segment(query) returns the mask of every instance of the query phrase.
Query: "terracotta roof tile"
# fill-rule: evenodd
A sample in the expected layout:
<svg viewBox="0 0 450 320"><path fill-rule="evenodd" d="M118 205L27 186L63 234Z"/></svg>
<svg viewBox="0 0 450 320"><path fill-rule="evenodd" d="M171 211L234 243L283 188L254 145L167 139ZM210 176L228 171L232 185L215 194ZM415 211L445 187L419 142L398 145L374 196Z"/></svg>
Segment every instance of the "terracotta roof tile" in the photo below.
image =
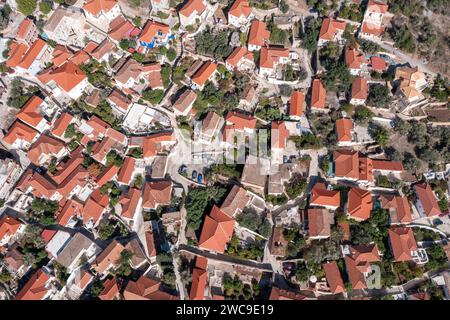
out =
<svg viewBox="0 0 450 320"><path fill-rule="evenodd" d="M290 116L301 116L303 112L303 102L304 104L305 95L300 91L294 90L291 95L290 98L290 103L289 112Z"/></svg>
<svg viewBox="0 0 450 320"><path fill-rule="evenodd" d="M395 261L399 262L402 261L411 261L412 257L411 252L417 250L417 246L412 229L403 227L392 227L388 229L389 238Z"/></svg>
<svg viewBox="0 0 450 320"><path fill-rule="evenodd" d="M249 33L248 42L249 45L253 45L262 47L263 46L268 44L270 39L270 32L267 28L267 26L264 22L256 20L253 20L251 24Z"/></svg>
<svg viewBox="0 0 450 320"><path fill-rule="evenodd" d="M311 108L321 109L325 108L325 99L326 93L321 81L321 80L318 79L314 79L312 84L311 103Z"/></svg>
<svg viewBox="0 0 450 320"><path fill-rule="evenodd" d="M340 142L350 142L352 141L352 137L351 132L353 128L353 123L351 119L345 118L341 118L343 119L337 119L336 122L336 128L338 140Z"/></svg>
<svg viewBox="0 0 450 320"><path fill-rule="evenodd" d="M428 217L435 216L441 214L441 211L437 201L429 184L427 183L419 183L414 186L414 188L419 199L425 212L425 213Z"/></svg>
<svg viewBox="0 0 450 320"><path fill-rule="evenodd" d="M342 277L337 264L336 261L330 261L332 262L324 263L322 266L325 273L326 278L332 294L336 294L341 293L345 291L345 288Z"/></svg>
<svg viewBox="0 0 450 320"><path fill-rule="evenodd" d="M3 141L11 145L18 139L26 141L29 143L31 143L35 137L39 134L38 131L37 131L30 127L16 120L13 124L9 129L6 135L4 136Z"/></svg>
<svg viewBox="0 0 450 320"><path fill-rule="evenodd" d="M205 249L213 251L220 253L223 253L227 244L230 240L232 236L234 229L235 222L233 218L232 218L227 215L216 206L214 206L209 215L205 215L205 219L201 233L199 243L199 247Z"/></svg>
<svg viewBox="0 0 450 320"><path fill-rule="evenodd" d="M353 218L359 220L366 220L370 217L372 208L372 199L371 195L369 191L354 187L352 187L348 194L348 208L347 210L349 215Z"/></svg>

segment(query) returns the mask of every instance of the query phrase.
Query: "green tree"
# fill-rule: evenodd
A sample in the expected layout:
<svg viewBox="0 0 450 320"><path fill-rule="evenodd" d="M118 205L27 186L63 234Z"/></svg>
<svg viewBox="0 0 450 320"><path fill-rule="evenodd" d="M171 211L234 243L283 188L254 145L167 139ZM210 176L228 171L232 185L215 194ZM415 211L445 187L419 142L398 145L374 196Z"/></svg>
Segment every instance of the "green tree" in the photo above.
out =
<svg viewBox="0 0 450 320"><path fill-rule="evenodd" d="M155 105L159 104L162 100L164 96L164 91L159 89L155 89L157 90L147 90L143 92L142 97L143 99L148 101L152 104Z"/></svg>
<svg viewBox="0 0 450 320"><path fill-rule="evenodd" d="M26 16L32 15L32 14L35 10L37 6L37 4L36 0L16 0L17 7L18 11L25 15Z"/></svg>
<svg viewBox="0 0 450 320"><path fill-rule="evenodd" d="M369 92L368 96L367 103L370 106L381 108L388 108L390 103L392 102L392 99L389 91L386 85L376 84L374 84L369 86Z"/></svg>
<svg viewBox="0 0 450 320"><path fill-rule="evenodd" d="M176 50L173 48L169 48L169 50L168 50L166 55L169 61L173 62L176 58L177 54L176 55Z"/></svg>
<svg viewBox="0 0 450 320"><path fill-rule="evenodd" d="M51 12L52 8L51 3L50 3L46 1L41 1L39 4L39 9L43 14L47 14Z"/></svg>
<svg viewBox="0 0 450 320"><path fill-rule="evenodd" d="M98 230L99 236L101 240L107 240L114 234L116 227L110 220L102 220L104 221L100 222Z"/></svg>

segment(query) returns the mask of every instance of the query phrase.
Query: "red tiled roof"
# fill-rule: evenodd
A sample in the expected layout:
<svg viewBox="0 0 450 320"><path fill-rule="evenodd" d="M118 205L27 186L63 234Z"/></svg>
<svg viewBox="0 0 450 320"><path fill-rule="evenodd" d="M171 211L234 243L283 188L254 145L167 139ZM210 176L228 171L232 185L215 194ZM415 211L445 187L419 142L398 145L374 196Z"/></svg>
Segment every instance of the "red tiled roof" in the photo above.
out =
<svg viewBox="0 0 450 320"><path fill-rule="evenodd" d="M381 36L385 30L384 27L381 27L377 25L365 22L363 22L362 25L362 32L366 34L370 34L376 36Z"/></svg>
<svg viewBox="0 0 450 320"><path fill-rule="evenodd" d="M20 67L24 69L28 69L37 58L40 53L41 53L43 49L45 49L47 45L45 41L41 39L37 39L31 46L29 50L27 51L18 65L18 67Z"/></svg>
<svg viewBox="0 0 450 320"><path fill-rule="evenodd" d="M324 206L328 206L339 207L340 205L340 192L336 190L330 190L326 189L326 187L324 183L316 183L312 189L311 192L311 198L310 203L311 205Z"/></svg>
<svg viewBox="0 0 450 320"><path fill-rule="evenodd" d="M44 118L40 113L40 107L44 101L39 97L37 96L32 96L25 104L21 109L19 113L16 114L16 117L27 124L33 127L36 127Z"/></svg>
<svg viewBox="0 0 450 320"><path fill-rule="evenodd" d="M203 0L188 0L178 12L179 14L184 16L186 17L190 17L194 12L194 11L199 15L201 15L206 8L205 4L204 4Z"/></svg>
<svg viewBox="0 0 450 320"><path fill-rule="evenodd" d="M264 22L256 20L253 20L251 24L248 39L248 44L262 47L263 46L268 44L270 39L270 32L267 28L267 26Z"/></svg>
<svg viewBox="0 0 450 320"><path fill-rule="evenodd" d="M338 30L340 30L344 31L346 26L346 22L344 21L339 21L332 19L328 18L324 18L322 22L322 24L319 35L319 39L330 40L332 40Z"/></svg>
<svg viewBox="0 0 450 320"><path fill-rule="evenodd" d="M179 300L179 297L170 294L160 290L161 284L159 281L143 276L136 281L129 281L124 291L123 295L126 300Z"/></svg>
<svg viewBox="0 0 450 320"><path fill-rule="evenodd" d="M192 90L186 90L186 91L182 93L174 104L173 103L173 108L177 110L182 113L190 106L194 103L197 98L197 94Z"/></svg>
<svg viewBox="0 0 450 320"><path fill-rule="evenodd" d="M367 6L367 10L370 12L382 13L383 14L387 12L388 10L388 4L386 3L374 0L369 0Z"/></svg>
<svg viewBox="0 0 450 320"><path fill-rule="evenodd" d="M329 237L331 233L331 216L327 209L323 209L317 208L311 209L311 207L308 211L308 226L309 228L308 233L310 237Z"/></svg>
<svg viewBox="0 0 450 320"><path fill-rule="evenodd" d="M260 67L264 68L268 68L270 69L274 67L276 62L278 62L280 58L285 58L289 57L289 51L287 48L269 47L262 47L260 53Z"/></svg>
<svg viewBox="0 0 450 320"><path fill-rule="evenodd" d="M372 208L372 198L370 192L356 187L352 187L348 194L348 214L353 218L360 220L366 220L370 217Z"/></svg>
<svg viewBox="0 0 450 320"><path fill-rule="evenodd" d="M399 196L387 194L383 194L380 196L381 204L382 208L389 209L391 213L391 223L407 223L412 222L411 209L407 197L403 196Z"/></svg>
<svg viewBox="0 0 450 320"><path fill-rule="evenodd" d="M228 14L238 18L242 16L247 17L249 17L252 12L252 9L247 0L236 0L229 9Z"/></svg>
<svg viewBox="0 0 450 320"><path fill-rule="evenodd" d="M110 165L110 166L104 169L96 178L97 185L100 187L102 186L113 179L114 176L118 173L120 168L114 165Z"/></svg>
<svg viewBox="0 0 450 320"><path fill-rule="evenodd" d="M195 73L192 77L191 80L196 84L200 86L203 86L206 82L213 75L217 68L217 64L213 62L209 60L203 64Z"/></svg>
<svg viewBox="0 0 450 320"><path fill-rule="evenodd" d="M116 240L114 240L100 253L92 264L92 266L99 274L103 274L111 265L116 265L120 257L121 253L125 248Z"/></svg>
<svg viewBox="0 0 450 320"><path fill-rule="evenodd" d="M60 225L65 226L73 216L81 216L83 211L83 205L77 201L72 199L63 199L63 205L61 205L59 209L55 215L56 216L56 220Z"/></svg>
<svg viewBox="0 0 450 320"><path fill-rule="evenodd" d="M226 62L234 68L236 68L237 67L239 62L243 59L245 59L253 62L254 61L253 54L245 48L243 47L236 47L228 57L227 56Z"/></svg>
<svg viewBox="0 0 450 320"><path fill-rule="evenodd" d="M167 25L157 22L150 20L148 20L144 28L142 30L139 36L138 41L142 41L143 42L148 43L152 42L155 37L161 37L160 33L166 35L170 33L170 27Z"/></svg>
<svg viewBox="0 0 450 320"><path fill-rule="evenodd" d="M100 293L99 298L102 300L112 300L117 297L119 293L119 289L117 284L117 280L114 278L113 278L106 280L104 283L104 288L102 292Z"/></svg>
<svg viewBox="0 0 450 320"><path fill-rule="evenodd" d="M71 50L66 47L61 45L57 45L54 49L52 53L53 57L52 61L54 65L58 67L64 64L73 54Z"/></svg>
<svg viewBox="0 0 450 320"><path fill-rule="evenodd" d="M0 240L1 240L6 236L13 236L18 230L22 224L21 222L5 214L3 214L0 218Z"/></svg>
<svg viewBox="0 0 450 320"><path fill-rule="evenodd" d="M42 300L45 296L49 290L45 286L48 281L50 277L40 269L35 272L22 289L16 294L15 300Z"/></svg>
<svg viewBox="0 0 450 320"><path fill-rule="evenodd" d="M351 132L353 128L353 123L351 119L343 118L341 119L337 119L336 122L336 128L338 140L340 142L351 142L352 140Z"/></svg>
<svg viewBox="0 0 450 320"><path fill-rule="evenodd" d="M277 148L284 149L286 146L287 140L289 137L289 132L287 129L284 121L272 121L271 126L271 144L272 148Z"/></svg>
<svg viewBox="0 0 450 320"><path fill-rule="evenodd" d="M122 16L119 16L110 22L109 28L108 35L111 39L118 41L120 41L124 39L136 36L140 33L140 29L135 27L132 23L127 20Z"/></svg>
<svg viewBox="0 0 450 320"><path fill-rule="evenodd" d="M171 202L172 186L172 182L169 180L160 180L162 181L149 182L145 183L143 194L143 208L152 209L156 209L158 205L167 205Z"/></svg>
<svg viewBox="0 0 450 320"><path fill-rule="evenodd" d="M373 159L372 158L373 170L377 170L396 171L403 171L403 167L402 162L398 161L381 160Z"/></svg>
<svg viewBox="0 0 450 320"><path fill-rule="evenodd" d="M128 110L132 102L128 97L118 90L114 88L111 92L109 96L107 98L108 101L110 101L123 110L126 111Z"/></svg>
<svg viewBox="0 0 450 320"><path fill-rule="evenodd" d="M411 252L417 250L417 246L412 229L403 227L390 227L388 231L391 247L395 261L399 262L404 261L411 261L412 259Z"/></svg>
<svg viewBox="0 0 450 320"><path fill-rule="evenodd" d="M342 177L358 179L359 177L359 159L358 152L350 150L343 149L339 150L334 150L333 155L335 170L335 176Z"/></svg>
<svg viewBox="0 0 450 320"><path fill-rule="evenodd" d="M102 12L107 13L105 12L109 12L117 3L117 0L89 0L84 4L83 9L88 12L95 16Z"/></svg>
<svg viewBox="0 0 450 320"><path fill-rule="evenodd" d="M353 82L352 86L351 97L353 99L359 99L366 100L367 98L367 91L368 93L367 84L367 80L363 78L357 77L356 77Z"/></svg>
<svg viewBox="0 0 450 320"><path fill-rule="evenodd" d="M57 83L59 87L60 87L67 92L69 92L85 79L87 78L83 71L75 64L72 62L67 62L59 67L54 68L50 68L46 70L37 76L40 81L46 84L53 80Z"/></svg>
<svg viewBox="0 0 450 320"><path fill-rule="evenodd" d="M60 141L54 138L44 134L42 134L30 148L27 153L27 155L31 162L38 166L42 164L39 160L42 155L47 155L54 156L58 154L65 148L65 145Z"/></svg>
<svg viewBox="0 0 450 320"><path fill-rule="evenodd" d="M13 124L9 129L6 135L4 136L3 141L10 145L14 143L18 139L26 141L30 144L34 138L39 134L38 131L37 131L30 127L16 120Z"/></svg>
<svg viewBox="0 0 450 320"><path fill-rule="evenodd" d="M380 57L374 56L373 56L369 59L371 59L371 65L373 70L380 72L387 70L388 66L388 65L384 59Z"/></svg>
<svg viewBox="0 0 450 320"><path fill-rule="evenodd" d="M83 223L85 224L92 219L94 225L99 220L105 210L108 203L110 199L105 195L101 194L99 188L93 192L86 202L83 208ZM105 203L100 203L105 201L102 199L106 199Z"/></svg>
<svg viewBox="0 0 450 320"><path fill-rule="evenodd" d="M291 95L290 98L290 105L289 112L290 116L301 116L303 112L303 105L305 97L303 93L300 91L294 90Z"/></svg>
<svg viewBox="0 0 450 320"><path fill-rule="evenodd" d="M230 217L222 211L215 204L209 215L206 215L200 237L199 243L199 247L205 249L213 251L220 253L223 253L227 244L230 240L232 236L234 228L235 223L234 219Z"/></svg>
<svg viewBox="0 0 450 320"><path fill-rule="evenodd" d="M78 66L79 66L90 60L90 56L83 50L79 50L72 56L67 60Z"/></svg>
<svg viewBox="0 0 450 320"><path fill-rule="evenodd" d="M419 199L422 205L423 209L428 217L435 216L441 214L441 211L437 201L429 184L427 183L426 183L415 184L414 188Z"/></svg>
<svg viewBox="0 0 450 320"><path fill-rule="evenodd" d="M236 111L231 111L229 112L228 112L225 118L226 122L229 122L233 124L233 128L236 130L253 129L255 129L257 120L252 116Z"/></svg>
<svg viewBox="0 0 450 320"><path fill-rule="evenodd" d="M324 88L320 79L314 79L312 84L311 103L311 108L321 109L325 108L325 99L326 93Z"/></svg>
<svg viewBox="0 0 450 320"><path fill-rule="evenodd" d="M125 157L124 163L120 169L118 177L118 181L125 184L129 184L131 181L132 175L135 169L135 165L136 161L133 157Z"/></svg>
<svg viewBox="0 0 450 320"><path fill-rule="evenodd" d="M196 261L196 266L193 270L192 275L192 282L189 299L192 300L204 300L204 293L206 286L207 277L207 273L206 269L207 259L201 256L197 256Z"/></svg>
<svg viewBox="0 0 450 320"><path fill-rule="evenodd" d="M6 66L13 68L17 66L22 60L24 56L29 49L28 45L22 43L12 42L9 48L10 49L8 53L8 59L6 62Z"/></svg>
<svg viewBox="0 0 450 320"><path fill-rule="evenodd" d="M73 116L66 112L63 112L55 121L53 125L52 134L55 136L59 137L63 137L66 130L70 123L73 119Z"/></svg>
<svg viewBox="0 0 450 320"><path fill-rule="evenodd" d="M20 24L16 34L16 39L24 39L27 35L28 32L30 28L34 23L32 22L34 21L29 18L25 18Z"/></svg>
<svg viewBox="0 0 450 320"><path fill-rule="evenodd" d="M345 60L346 64L349 69L361 69L361 65L366 62L365 61L364 55L360 53L357 49L346 47L345 54Z"/></svg>
<svg viewBox="0 0 450 320"><path fill-rule="evenodd" d="M345 291L345 288L342 277L337 264L336 261L330 261L332 262L324 263L322 266L325 273L326 278L332 294L336 294L341 293Z"/></svg>
<svg viewBox="0 0 450 320"><path fill-rule="evenodd" d="M122 209L121 216L124 218L129 219L133 219L140 199L141 194L141 190L136 188L130 188L126 194L122 194L119 199L119 203L122 205Z"/></svg>

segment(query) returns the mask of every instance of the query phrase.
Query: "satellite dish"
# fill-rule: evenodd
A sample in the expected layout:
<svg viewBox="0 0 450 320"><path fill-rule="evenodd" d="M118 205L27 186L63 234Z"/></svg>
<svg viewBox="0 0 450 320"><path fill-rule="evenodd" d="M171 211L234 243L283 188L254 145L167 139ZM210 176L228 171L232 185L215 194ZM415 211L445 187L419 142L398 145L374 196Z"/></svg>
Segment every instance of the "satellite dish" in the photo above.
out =
<svg viewBox="0 0 450 320"><path fill-rule="evenodd" d="M317 281L317 277L315 275L311 275L309 279L311 283L316 283Z"/></svg>

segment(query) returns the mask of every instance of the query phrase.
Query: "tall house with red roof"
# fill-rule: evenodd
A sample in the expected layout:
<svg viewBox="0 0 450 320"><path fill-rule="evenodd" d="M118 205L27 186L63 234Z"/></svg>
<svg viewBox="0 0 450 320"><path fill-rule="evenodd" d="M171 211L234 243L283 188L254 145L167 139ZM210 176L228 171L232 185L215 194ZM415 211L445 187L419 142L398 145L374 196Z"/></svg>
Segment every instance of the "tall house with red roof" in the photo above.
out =
<svg viewBox="0 0 450 320"><path fill-rule="evenodd" d="M27 150L30 146L39 136L39 132L23 123L17 120L16 120L9 129L7 133L3 138L3 142L11 146L11 149L18 149Z"/></svg>
<svg viewBox="0 0 450 320"><path fill-rule="evenodd" d="M396 226L388 229L390 247L394 257L394 261L399 262L412 261L413 257L417 257L417 245L412 228L404 227L400 227Z"/></svg>
<svg viewBox="0 0 450 320"><path fill-rule="evenodd" d="M15 300L44 300L49 299L54 292L52 288L51 281L51 277L47 274L41 269L37 270L16 295Z"/></svg>
<svg viewBox="0 0 450 320"><path fill-rule="evenodd" d="M429 183L425 182L414 185L414 189L416 193L417 199L415 205L421 217L432 217L441 214L441 211L438 203Z"/></svg>
<svg viewBox="0 0 450 320"><path fill-rule="evenodd" d="M16 117L23 122L28 125L40 132L42 132L50 128L50 123L44 118L42 109L47 106L46 102L37 96L32 96L25 104L21 109L19 113L16 114Z"/></svg>
<svg viewBox="0 0 450 320"><path fill-rule="evenodd" d="M7 244L17 236L15 235L21 234L25 231L25 226L22 222L3 213L0 217L0 247L1 247Z"/></svg>
<svg viewBox="0 0 450 320"><path fill-rule="evenodd" d="M213 80L216 73L217 73L217 69L218 65L214 62L210 60L204 62L202 66L192 75L191 80L191 84L193 89L196 89L203 90L204 86L205 85L207 81L211 81Z"/></svg>
<svg viewBox="0 0 450 320"><path fill-rule="evenodd" d="M235 224L235 220L223 212L220 208L215 205L208 216L206 214L199 241L199 248L210 251L219 253L223 253L225 249L233 234Z"/></svg>
<svg viewBox="0 0 450 320"><path fill-rule="evenodd" d="M180 21L180 24L184 27L195 24L197 20L201 22L205 19L208 13L208 6L206 0L188 0L178 12Z"/></svg>
<svg viewBox="0 0 450 320"><path fill-rule="evenodd" d="M311 95L310 106L312 111L321 111L325 110L326 94L325 88L324 87L320 79L314 79L312 83Z"/></svg>
<svg viewBox="0 0 450 320"><path fill-rule="evenodd" d="M255 66L253 54L244 47L236 47L233 51L227 58L225 62L226 67L231 71L235 69L242 71L252 71Z"/></svg>
<svg viewBox="0 0 450 320"><path fill-rule="evenodd" d="M362 221L366 220L370 217L373 205L372 201L372 197L370 191L362 189L356 187L352 187L348 193L348 199L346 209L348 217L358 221Z"/></svg>
<svg viewBox="0 0 450 320"><path fill-rule="evenodd" d="M169 40L173 39L174 35L172 34L169 26L161 23L150 20L148 20L141 32L137 40L137 48L138 52L145 52L154 48L161 46L166 46L169 44Z"/></svg>
<svg viewBox="0 0 450 320"><path fill-rule="evenodd" d="M267 27L266 23L258 20L253 20L251 24L249 33L248 38L248 50L251 51L256 51L260 50L263 46L267 46L269 44L270 38L270 32L267 28Z"/></svg>
<svg viewBox="0 0 450 320"><path fill-rule="evenodd" d="M85 73L75 64L71 62L65 62L62 66L49 68L38 75L38 80L45 84L49 91L53 93L54 96L66 95L75 100L81 96L88 84L88 79Z"/></svg>
<svg viewBox="0 0 450 320"><path fill-rule="evenodd" d="M330 41L333 42L340 42L343 40L342 36L345 30L346 26L346 21L340 21L330 18L324 18L322 21L322 25L319 33L318 46L321 46L325 44Z"/></svg>
<svg viewBox="0 0 450 320"><path fill-rule="evenodd" d="M29 18L25 18L20 24L17 30L15 37L16 40L23 43L30 45L38 38L39 32L36 26L33 21Z"/></svg>
<svg viewBox="0 0 450 320"><path fill-rule="evenodd" d="M350 104L355 105L364 105L366 102L368 94L368 89L367 80L363 78L359 77L356 77L353 82L352 84L350 100Z"/></svg>
<svg viewBox="0 0 450 320"><path fill-rule="evenodd" d="M287 48L271 47L262 47L260 52L259 75L263 77L272 78L277 78L277 70L278 66L290 63L290 53Z"/></svg>
<svg viewBox="0 0 450 320"><path fill-rule="evenodd" d="M11 68L14 68L17 73L23 75L29 75L34 76L45 67L45 64L51 61L53 49L42 39L39 38L29 45L25 43L21 43L13 41L10 46L10 50L8 55L8 59L6 65Z"/></svg>
<svg viewBox="0 0 450 320"><path fill-rule="evenodd" d="M369 0L367 6L360 29L359 34L360 37L373 40L380 37L384 32L385 28L383 24L383 20L386 15L388 11L388 5L385 1L377 0Z"/></svg>
<svg viewBox="0 0 450 320"><path fill-rule="evenodd" d="M349 70L352 75L359 75L361 72L363 67L366 63L365 56L361 53L355 48L346 47L345 52L345 61L347 66Z"/></svg>
<svg viewBox="0 0 450 320"><path fill-rule="evenodd" d="M354 140L353 138L354 134L353 122L352 119L346 118L340 118L342 119L337 119L335 124L338 144L340 146L348 146L353 144Z"/></svg>
<svg viewBox="0 0 450 320"><path fill-rule="evenodd" d="M238 28L243 26L247 24L254 16L252 9L247 0L235 0L229 9L228 14L228 23Z"/></svg>
<svg viewBox="0 0 450 320"><path fill-rule="evenodd" d="M303 113L303 106L305 98L305 96L302 91L294 90L291 95L290 97L289 108L289 116L294 119L300 119Z"/></svg>
<svg viewBox="0 0 450 320"><path fill-rule="evenodd" d="M101 30L107 32L109 28L109 23L121 14L121 10L119 4L117 0L87 0L82 7L87 20L95 26Z"/></svg>

